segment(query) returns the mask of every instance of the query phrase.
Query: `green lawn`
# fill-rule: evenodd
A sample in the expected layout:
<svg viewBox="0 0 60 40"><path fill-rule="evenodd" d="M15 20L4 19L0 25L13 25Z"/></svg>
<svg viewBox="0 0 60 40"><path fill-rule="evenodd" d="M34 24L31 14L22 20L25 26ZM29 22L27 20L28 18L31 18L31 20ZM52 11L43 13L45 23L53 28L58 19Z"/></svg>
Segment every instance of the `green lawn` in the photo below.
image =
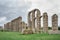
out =
<svg viewBox="0 0 60 40"><path fill-rule="evenodd" d="M55 34L53 35L45 34L35 34L23 35L18 32L0 32L0 40L60 40L60 35L58 34L59 35Z"/></svg>

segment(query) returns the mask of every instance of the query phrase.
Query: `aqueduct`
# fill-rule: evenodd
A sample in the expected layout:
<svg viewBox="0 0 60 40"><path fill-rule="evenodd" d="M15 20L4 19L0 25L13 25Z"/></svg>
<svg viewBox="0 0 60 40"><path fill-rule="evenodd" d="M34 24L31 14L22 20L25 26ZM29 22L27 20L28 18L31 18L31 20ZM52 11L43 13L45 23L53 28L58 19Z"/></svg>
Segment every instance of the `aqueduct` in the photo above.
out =
<svg viewBox="0 0 60 40"><path fill-rule="evenodd" d="M42 30L44 33L48 33L48 14L45 11L41 17L41 13L39 9L35 9L29 12L28 14L28 19L27 20L28 20L28 23L27 24L26 23L22 21L22 17L21 16L13 20L11 22L8 22L7 24L4 25L4 28L8 30L11 30L11 31L19 31L19 32L22 32L22 30L23 30L23 32L26 32L27 33L32 31L33 33L40 33L41 32L41 18L43 18L43 28ZM53 31L58 31L58 16L55 14L51 18L52 19L52 29ZM27 29L30 29L30 30L25 30L27 26L28 27ZM10 28L8 29L8 28ZM24 29L24 30L23 29ZM25 30L25 31L24 30Z"/></svg>

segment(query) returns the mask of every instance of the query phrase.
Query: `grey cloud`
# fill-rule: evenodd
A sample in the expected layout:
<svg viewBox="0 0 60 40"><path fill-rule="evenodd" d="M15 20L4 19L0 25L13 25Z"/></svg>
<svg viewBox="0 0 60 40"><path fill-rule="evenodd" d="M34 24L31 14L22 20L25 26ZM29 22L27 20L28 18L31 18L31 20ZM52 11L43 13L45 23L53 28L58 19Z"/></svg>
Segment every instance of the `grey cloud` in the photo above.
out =
<svg viewBox="0 0 60 40"><path fill-rule="evenodd" d="M40 10L46 11L48 13L48 16L49 16L49 25L51 25L51 16L56 13L59 16L59 20L60 20L60 11L59 10L60 10L60 5L59 2L58 3L55 3L56 2L56 0L48 0L45 2L46 3L46 5L44 5L44 1L46 1L44 0L44 1L42 0L43 1L43 3L41 2L41 0L40 0L40 2L34 4L34 3L31 3L30 1L25 2L24 0L0 0L0 17L6 17L7 18L5 22L0 22L0 25L3 25L5 23L12 20L12 19L15 19L16 17L21 16L23 17L23 21L27 22L27 11L28 11L28 9L30 9L32 7L32 4L36 6L37 5L39 8L42 8ZM52 7L49 7L49 6L52 6ZM60 24L60 21L59 21L59 24ZM49 5L50 3L51 5ZM33 7L34 8L34 6ZM37 0L38 1L38 0ZM35 4L36 4L36 5Z"/></svg>
<svg viewBox="0 0 60 40"><path fill-rule="evenodd" d="M0 0L0 17L6 17L7 18L6 21L10 21L15 18L19 16L22 16L23 17L23 21L26 21L26 17L28 16L25 16L26 13L31 4L30 3L26 4L28 3L21 4L23 3L20 4L19 2L20 6L19 6L17 2L19 1L15 0L12 0L14 1L10 0L9 1L7 0L3 1L5 0ZM0 22L0 26L1 25L5 22ZM22 0L22 2L23 2L23 1Z"/></svg>

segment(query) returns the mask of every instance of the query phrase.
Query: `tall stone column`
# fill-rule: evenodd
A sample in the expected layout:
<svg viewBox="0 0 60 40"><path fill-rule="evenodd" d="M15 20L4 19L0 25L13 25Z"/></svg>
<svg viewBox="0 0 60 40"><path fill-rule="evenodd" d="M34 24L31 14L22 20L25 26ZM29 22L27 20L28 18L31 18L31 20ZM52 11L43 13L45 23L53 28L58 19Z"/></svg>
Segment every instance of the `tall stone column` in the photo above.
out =
<svg viewBox="0 0 60 40"><path fill-rule="evenodd" d="M23 20L22 25L22 32L20 33L26 33L24 32L29 30L28 29L27 25Z"/></svg>
<svg viewBox="0 0 60 40"><path fill-rule="evenodd" d="M32 11L32 29L35 34L35 11Z"/></svg>
<svg viewBox="0 0 60 40"><path fill-rule="evenodd" d="M20 26L19 22L20 22L18 18L18 16L15 21L16 32L19 32L19 24Z"/></svg>
<svg viewBox="0 0 60 40"><path fill-rule="evenodd" d="M39 10L37 10L37 15L36 13L37 17L37 31L40 32L41 30L41 15Z"/></svg>
<svg viewBox="0 0 60 40"><path fill-rule="evenodd" d="M6 30L6 24L4 24L4 30Z"/></svg>
<svg viewBox="0 0 60 40"><path fill-rule="evenodd" d="M9 31L11 31L11 22L9 22Z"/></svg>
<svg viewBox="0 0 60 40"><path fill-rule="evenodd" d="M55 13L52 17L52 29L53 31L57 31L58 29L58 17Z"/></svg>
<svg viewBox="0 0 60 40"><path fill-rule="evenodd" d="M18 20L19 28L19 32L22 32L22 17L17 18L20 20Z"/></svg>
<svg viewBox="0 0 60 40"><path fill-rule="evenodd" d="M44 33L47 33L48 31L48 16L46 12L44 13L43 14L43 29Z"/></svg>
<svg viewBox="0 0 60 40"><path fill-rule="evenodd" d="M35 13L36 12L32 11L32 28L35 28Z"/></svg>
<svg viewBox="0 0 60 40"><path fill-rule="evenodd" d="M28 14L28 25L30 29L32 29L31 22L31 18L30 20L31 16L30 14L32 13L30 11Z"/></svg>
<svg viewBox="0 0 60 40"><path fill-rule="evenodd" d="M11 21L11 31L13 31L13 21Z"/></svg>
<svg viewBox="0 0 60 40"><path fill-rule="evenodd" d="M11 21L12 23L12 30L15 31L16 31L16 24L15 19Z"/></svg>
<svg viewBox="0 0 60 40"><path fill-rule="evenodd" d="M16 32L16 19L14 19L13 24L13 28L14 30L12 31Z"/></svg>
<svg viewBox="0 0 60 40"><path fill-rule="evenodd" d="M9 21L7 24L7 31L10 31Z"/></svg>
<svg viewBox="0 0 60 40"><path fill-rule="evenodd" d="M10 27L9 22L5 25L7 25L7 31L10 31Z"/></svg>
<svg viewBox="0 0 60 40"><path fill-rule="evenodd" d="M28 25L24 22L22 22L22 29L25 30L23 29L28 29L27 26Z"/></svg>
<svg viewBox="0 0 60 40"><path fill-rule="evenodd" d="M10 22L11 26L11 31L13 31L12 21Z"/></svg>
<svg viewBox="0 0 60 40"><path fill-rule="evenodd" d="M4 24L4 30L7 30L7 24Z"/></svg>
<svg viewBox="0 0 60 40"><path fill-rule="evenodd" d="M15 22L15 31L18 32L18 25L19 27L18 23L17 19L18 20L16 17Z"/></svg>
<svg viewBox="0 0 60 40"><path fill-rule="evenodd" d="M15 29L17 33L18 31L18 20L17 22L18 19L16 17L15 22Z"/></svg>

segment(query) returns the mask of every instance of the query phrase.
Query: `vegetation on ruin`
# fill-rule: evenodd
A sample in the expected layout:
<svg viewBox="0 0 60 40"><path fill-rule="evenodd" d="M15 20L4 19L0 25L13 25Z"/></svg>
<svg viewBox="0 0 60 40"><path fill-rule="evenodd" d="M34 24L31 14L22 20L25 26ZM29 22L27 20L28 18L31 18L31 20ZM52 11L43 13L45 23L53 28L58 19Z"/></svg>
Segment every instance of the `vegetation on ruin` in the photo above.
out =
<svg viewBox="0 0 60 40"><path fill-rule="evenodd" d="M0 32L0 40L60 40L60 34L33 34L23 35L18 32Z"/></svg>

